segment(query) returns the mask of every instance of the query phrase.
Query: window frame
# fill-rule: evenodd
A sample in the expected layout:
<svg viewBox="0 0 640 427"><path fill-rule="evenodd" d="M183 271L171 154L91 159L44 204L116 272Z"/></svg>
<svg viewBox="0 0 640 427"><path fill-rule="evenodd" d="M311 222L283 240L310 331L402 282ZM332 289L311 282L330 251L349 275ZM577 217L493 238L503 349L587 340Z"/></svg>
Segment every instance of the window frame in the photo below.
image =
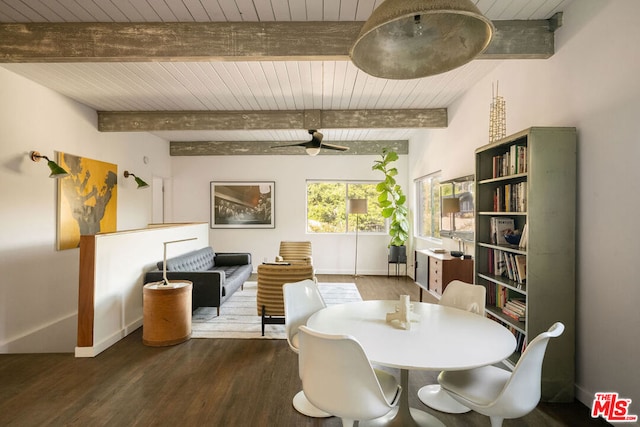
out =
<svg viewBox="0 0 640 427"><path fill-rule="evenodd" d="M415 210L414 219L414 238L428 240L440 243L442 239L440 232L440 188L442 171L439 170L414 179ZM422 218L426 209L430 209L430 234L423 234L424 223ZM426 203L422 195L422 188L425 181L428 181L430 195L429 206L425 206Z"/></svg>
<svg viewBox="0 0 640 427"><path fill-rule="evenodd" d="M307 179L305 183L305 234L316 235L326 234L327 235L353 235L356 233L354 229L350 231L350 223L349 219L350 215L346 212L346 206L349 195L349 185L360 185L365 184L374 186L378 184L379 180L351 180L329 179ZM345 230L333 232L329 231L323 231L317 232L309 230L308 221L309 223L309 195L308 186L313 183L330 183L345 184L345 192L344 196L345 208ZM389 220L383 218L384 224L384 231L376 231L358 230L358 234L377 235L383 235L388 234L389 226ZM377 203L377 199L374 201L370 201L367 203Z"/></svg>

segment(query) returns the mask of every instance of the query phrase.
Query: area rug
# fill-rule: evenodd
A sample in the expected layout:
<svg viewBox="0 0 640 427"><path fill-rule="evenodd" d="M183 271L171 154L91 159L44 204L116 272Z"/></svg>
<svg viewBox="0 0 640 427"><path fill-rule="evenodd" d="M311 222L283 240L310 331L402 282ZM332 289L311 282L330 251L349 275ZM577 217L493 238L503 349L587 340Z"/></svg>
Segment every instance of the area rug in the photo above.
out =
<svg viewBox="0 0 640 427"><path fill-rule="evenodd" d="M217 311L215 307L202 307L195 310L192 317L192 338L227 338L250 339L286 339L284 325L265 325L265 336L261 336L261 317L257 315L256 300L257 282L245 282L243 290L237 290L222 306L220 316L215 315ZM319 289L327 305L332 305L350 302L363 301L354 283L318 283Z"/></svg>

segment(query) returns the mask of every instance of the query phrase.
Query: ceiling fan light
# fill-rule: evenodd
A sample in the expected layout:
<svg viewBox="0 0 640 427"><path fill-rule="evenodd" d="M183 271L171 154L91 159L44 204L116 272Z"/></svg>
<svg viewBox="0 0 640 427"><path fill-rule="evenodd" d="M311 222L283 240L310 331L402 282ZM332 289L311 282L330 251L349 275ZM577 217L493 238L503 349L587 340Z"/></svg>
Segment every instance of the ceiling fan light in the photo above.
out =
<svg viewBox="0 0 640 427"><path fill-rule="evenodd" d="M446 72L468 63L485 50L491 41L494 31L493 23L481 13L471 0L386 0L374 10L371 16L365 23L350 53L351 60L359 68L372 76L391 79L409 79L425 77Z"/></svg>
<svg viewBox="0 0 640 427"><path fill-rule="evenodd" d="M305 148L306 152L309 156L315 156L319 154L320 152L320 148L319 146L317 147L307 147Z"/></svg>

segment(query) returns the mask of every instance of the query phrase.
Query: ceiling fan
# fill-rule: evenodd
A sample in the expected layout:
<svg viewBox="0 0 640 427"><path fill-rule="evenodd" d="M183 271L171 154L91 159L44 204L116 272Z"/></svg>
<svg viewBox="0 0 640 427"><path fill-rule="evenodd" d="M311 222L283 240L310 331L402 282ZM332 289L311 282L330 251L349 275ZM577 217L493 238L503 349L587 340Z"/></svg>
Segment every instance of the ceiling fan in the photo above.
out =
<svg viewBox="0 0 640 427"><path fill-rule="evenodd" d="M308 130L308 133L313 136L310 141L292 144L285 145L273 146L270 148L277 148L295 146L299 146L304 147L308 155L313 156L319 154L321 148L342 151L346 151L350 148L322 142L323 134L315 130Z"/></svg>

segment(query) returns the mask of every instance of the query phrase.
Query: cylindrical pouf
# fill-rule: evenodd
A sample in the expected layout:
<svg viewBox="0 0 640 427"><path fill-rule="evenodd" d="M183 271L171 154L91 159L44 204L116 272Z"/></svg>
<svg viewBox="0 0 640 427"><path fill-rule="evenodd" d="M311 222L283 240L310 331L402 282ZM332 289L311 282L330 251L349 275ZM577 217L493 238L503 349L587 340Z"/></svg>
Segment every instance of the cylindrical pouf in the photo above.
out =
<svg viewBox="0 0 640 427"><path fill-rule="evenodd" d="M168 346L177 344L189 340L191 333L192 281L171 280L166 287L160 282L146 284L143 289L143 344L150 346Z"/></svg>

